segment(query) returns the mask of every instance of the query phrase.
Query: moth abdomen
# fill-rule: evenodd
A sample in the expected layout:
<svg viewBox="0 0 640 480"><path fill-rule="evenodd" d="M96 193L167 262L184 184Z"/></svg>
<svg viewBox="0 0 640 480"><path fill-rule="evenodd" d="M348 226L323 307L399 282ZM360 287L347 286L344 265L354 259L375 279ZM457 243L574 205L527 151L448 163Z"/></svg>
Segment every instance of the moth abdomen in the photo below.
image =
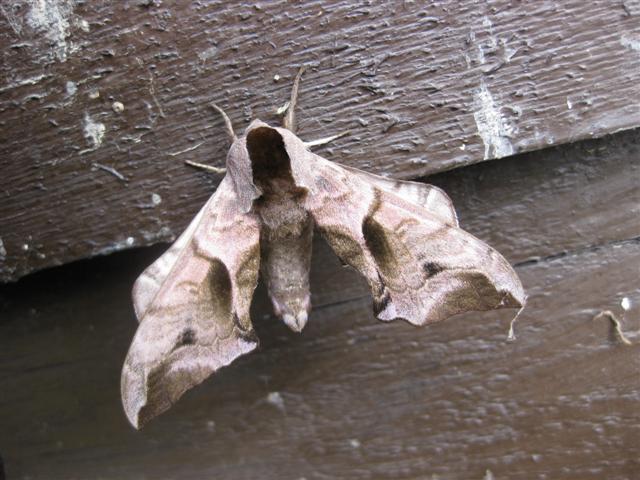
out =
<svg viewBox="0 0 640 480"><path fill-rule="evenodd" d="M280 233L272 232L261 237L261 271L266 283L275 314L279 317L293 330L298 332L302 330L306 324L311 307L309 281L309 274L312 244L313 226L311 219L307 216L304 221L299 222L294 230L290 230L286 224L279 227Z"/></svg>

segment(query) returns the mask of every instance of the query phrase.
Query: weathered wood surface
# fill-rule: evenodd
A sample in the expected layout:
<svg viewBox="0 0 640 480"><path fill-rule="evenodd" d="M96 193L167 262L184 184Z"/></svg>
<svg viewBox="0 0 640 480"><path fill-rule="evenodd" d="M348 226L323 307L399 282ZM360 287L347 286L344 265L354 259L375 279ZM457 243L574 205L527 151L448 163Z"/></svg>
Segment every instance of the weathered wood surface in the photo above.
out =
<svg viewBox="0 0 640 480"><path fill-rule="evenodd" d="M129 298L131 284L139 272L163 250L154 248L73 264L0 288L0 455L4 458L8 477L40 479L215 478L373 479L394 478L483 479L489 470L495 479L634 479L640 471L640 376L640 265L640 225L637 218L640 159L637 154L637 131L547 151L547 158L535 158L540 152L448 172L429 179L447 188L457 203L462 224L519 262L517 269L531 298L516 326L517 342L506 342L510 311L466 315L420 330L401 322L386 324L374 321L364 283L350 270L342 268L322 242L316 242L312 270L312 292L315 308L305 333L296 336L272 317L264 291L257 292L252 315L262 346L186 395L174 408L138 433L129 428L119 402L119 371L136 326ZM592 320L599 311L609 309L621 316L620 301L626 296L632 304L621 326L634 345L620 344L607 321Z"/></svg>
<svg viewBox="0 0 640 480"><path fill-rule="evenodd" d="M190 159L222 164L227 147L221 123L207 105L212 99L226 107L239 129L255 116L274 122L274 109L285 102L296 67L304 63L312 67L303 81L300 115L301 136L310 139L349 130L353 133L322 154L350 165L407 179L480 161L632 127L640 124L640 31L640 5L636 0L573 2L450 1L359 4L335 0L296 3L270 2L239 6L231 2L195 2L180 5L156 2L95 2L7 0L0 7L1 74L0 99L0 189L0 280L12 281L31 271L77 259L174 238L215 187L216 179L204 180L181 162Z"/></svg>

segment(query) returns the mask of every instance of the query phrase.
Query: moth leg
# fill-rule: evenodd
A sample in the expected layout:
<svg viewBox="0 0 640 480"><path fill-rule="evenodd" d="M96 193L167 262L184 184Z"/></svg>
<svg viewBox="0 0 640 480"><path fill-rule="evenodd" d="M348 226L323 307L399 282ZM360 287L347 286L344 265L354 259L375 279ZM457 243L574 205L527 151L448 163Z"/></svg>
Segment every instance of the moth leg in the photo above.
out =
<svg viewBox="0 0 640 480"><path fill-rule="evenodd" d="M230 119L224 111L224 110L214 103L211 103L211 105L214 109L218 111L223 118L225 125L226 130L231 142L234 142L238 139L233 129L232 123Z"/></svg>
<svg viewBox="0 0 640 480"><path fill-rule="evenodd" d="M312 141L304 142L307 147L312 147L324 145L342 137L349 135L350 133L349 131L345 131L338 134L332 136L326 137Z"/></svg>
<svg viewBox="0 0 640 480"><path fill-rule="evenodd" d="M226 168L222 168L208 165L196 162L186 160L185 163L186 164L191 166L197 168L213 173L218 174L222 174L226 173Z"/></svg>
<svg viewBox="0 0 640 480"><path fill-rule="evenodd" d="M295 109L297 101L300 79L305 70L305 66L301 66L294 80L290 99L286 114L283 120L283 127L295 133L296 126L295 123Z"/></svg>
<svg viewBox="0 0 640 480"><path fill-rule="evenodd" d="M214 103L211 103L211 105L215 110L219 112L222 117L225 124L225 128L228 135L232 143L236 141L237 137L234 131L232 123L230 119L223 109ZM191 166L197 168L213 173L218 174L222 174L226 173L226 168L222 168L211 166L204 164L196 162L190 161L185 161L186 164Z"/></svg>

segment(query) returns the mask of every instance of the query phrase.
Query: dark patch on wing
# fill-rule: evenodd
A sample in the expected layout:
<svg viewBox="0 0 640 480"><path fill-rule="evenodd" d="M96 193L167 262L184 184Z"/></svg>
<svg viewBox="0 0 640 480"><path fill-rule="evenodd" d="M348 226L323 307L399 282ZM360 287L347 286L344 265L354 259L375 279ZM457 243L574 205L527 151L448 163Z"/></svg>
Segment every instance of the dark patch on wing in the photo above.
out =
<svg viewBox="0 0 640 480"><path fill-rule="evenodd" d="M380 286L377 293L373 295L373 309L376 316L386 309L390 302L392 301L391 296L389 291L384 284L381 278L378 276Z"/></svg>
<svg viewBox="0 0 640 480"><path fill-rule="evenodd" d="M366 246L371 253L378 267L385 276L393 277L397 269L397 260L391 244L387 236L387 230L374 219L372 215L368 215L363 219L362 230Z"/></svg>
<svg viewBox="0 0 640 480"><path fill-rule="evenodd" d="M374 215L380 206L381 198L380 200L381 192L376 188L374 188L374 198L368 213L363 220L362 227L362 231L366 246L375 261L378 272L378 291L373 296L373 309L376 316L384 311L392 300L389 290L386 286L383 277L392 278L397 275L398 263L392 244L388 237L388 233L382 225L374 219Z"/></svg>
<svg viewBox="0 0 640 480"><path fill-rule="evenodd" d="M244 331L240 331L239 335L241 339L248 343L253 343L257 345L259 344L259 340L257 335L253 329L252 330Z"/></svg>
<svg viewBox="0 0 640 480"><path fill-rule="evenodd" d="M255 336L251 325L247 326L244 325L239 317L235 311L233 314L233 322L236 327L243 338L247 335L250 337L254 338Z"/></svg>
<svg viewBox="0 0 640 480"><path fill-rule="evenodd" d="M232 289L232 285L229 272L225 264L218 259L212 259L208 277L209 279L208 286L210 290L207 296L207 300L210 299L212 307L216 316L220 316L219 318L229 318L231 313Z"/></svg>
<svg viewBox="0 0 640 480"><path fill-rule="evenodd" d="M196 344L196 335L195 331L191 328L187 326L180 334L175 344L171 350L171 352L175 351L182 347Z"/></svg>
<svg viewBox="0 0 640 480"><path fill-rule="evenodd" d="M368 212L367 216L373 217L375 214L379 209L381 205L382 199L381 200L382 193L380 189L376 187L373 187L373 199Z"/></svg>
<svg viewBox="0 0 640 480"><path fill-rule="evenodd" d="M239 263L238 272L236 275L236 285L240 293L248 289L253 289L257 280L258 271L261 257L260 243L258 242L250 248L242 253L241 257L238 261Z"/></svg>
<svg viewBox="0 0 640 480"><path fill-rule="evenodd" d="M194 330L190 328L186 328L182 333L180 337L178 342L178 346L192 345L196 343L196 334Z"/></svg>
<svg viewBox="0 0 640 480"><path fill-rule="evenodd" d="M339 228L327 228L321 232L334 251L342 265L348 265L353 266L356 268L361 265L363 261L362 256L362 249L359 243L349 233L341 231Z"/></svg>
<svg viewBox="0 0 640 480"><path fill-rule="evenodd" d="M433 277L434 276L446 269L443 266L434 262L425 262L423 265L423 269L426 274L427 274L427 278Z"/></svg>

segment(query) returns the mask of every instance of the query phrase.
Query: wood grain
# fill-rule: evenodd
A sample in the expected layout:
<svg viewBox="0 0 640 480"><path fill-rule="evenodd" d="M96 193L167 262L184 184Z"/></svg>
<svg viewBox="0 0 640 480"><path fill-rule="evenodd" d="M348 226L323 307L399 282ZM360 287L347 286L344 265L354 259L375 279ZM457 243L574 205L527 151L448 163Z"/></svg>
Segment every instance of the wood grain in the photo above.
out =
<svg viewBox="0 0 640 480"><path fill-rule="evenodd" d="M32 271L78 259L171 239L181 230L213 190L216 182L183 166L183 159L222 164L227 147L221 122L207 106L212 99L225 107L239 130L253 117L275 122L274 110L285 102L296 67L304 63L311 67L303 81L299 119L302 138L309 139L349 130L353 133L322 154L346 164L401 178L412 178L493 158L600 135L639 125L640 107L632 100L640 95L639 10L628 2L566 2L450 1L361 4L332 0L295 4L273 1L239 7L226 2L197 2L175 6L158 2L79 2L52 0L43 4L12 0L0 7L1 74L0 97L0 168L2 172L0 212L0 280L12 281Z"/></svg>

